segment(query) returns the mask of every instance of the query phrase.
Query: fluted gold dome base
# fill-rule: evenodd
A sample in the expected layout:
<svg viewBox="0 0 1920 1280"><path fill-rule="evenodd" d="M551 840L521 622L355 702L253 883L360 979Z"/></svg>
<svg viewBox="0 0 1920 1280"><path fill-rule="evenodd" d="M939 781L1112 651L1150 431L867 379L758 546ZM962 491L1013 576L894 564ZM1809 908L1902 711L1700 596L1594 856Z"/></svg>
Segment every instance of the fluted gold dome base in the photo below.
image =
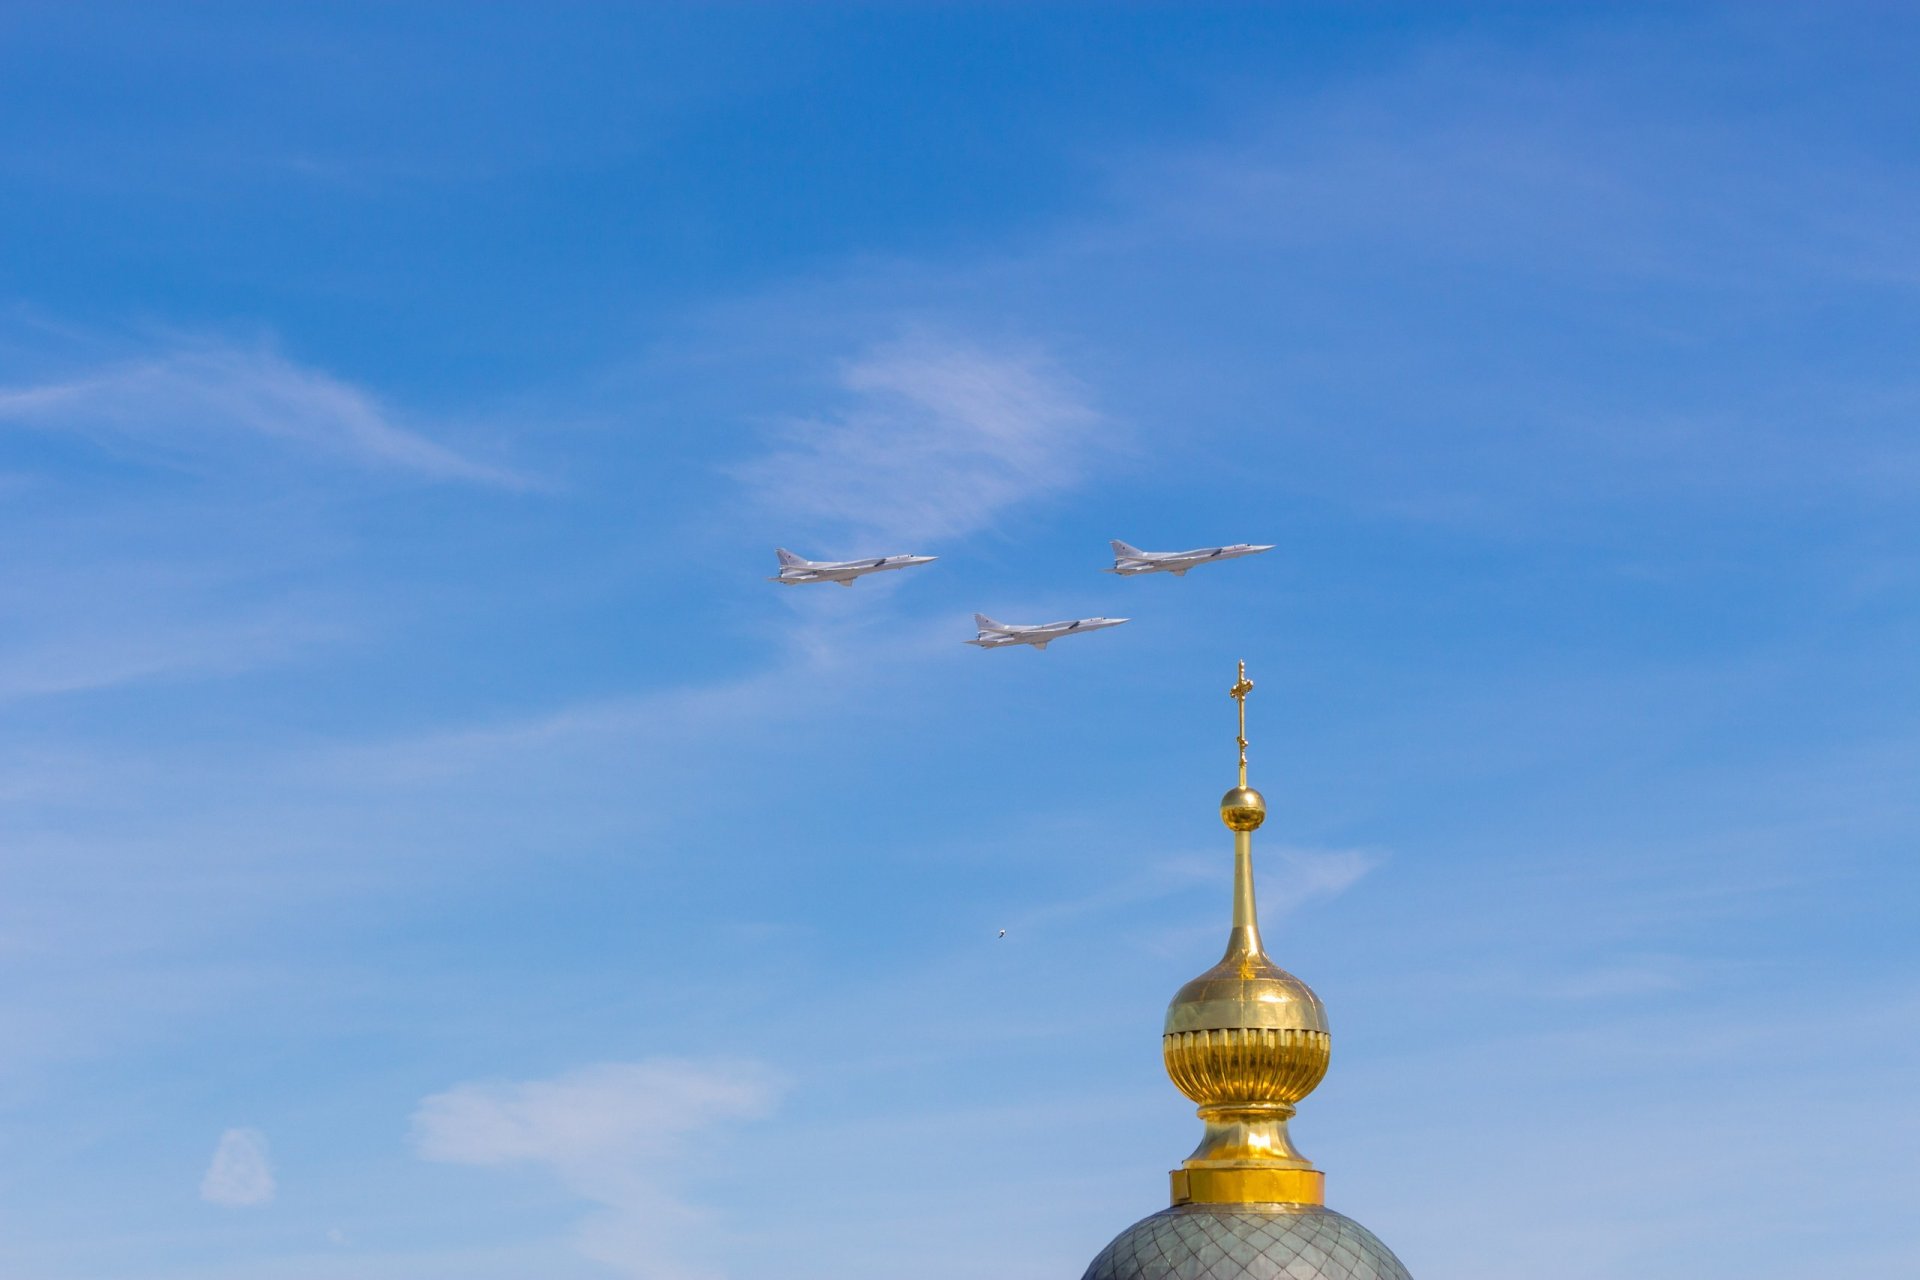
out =
<svg viewBox="0 0 1920 1280"><path fill-rule="evenodd" d="M1295 1104L1308 1095L1324 1078L1330 1062L1331 1037L1323 1030L1292 1027L1256 1026L1172 1032L1163 1036L1163 1061L1170 1079L1187 1097L1202 1105L1230 1102Z"/></svg>

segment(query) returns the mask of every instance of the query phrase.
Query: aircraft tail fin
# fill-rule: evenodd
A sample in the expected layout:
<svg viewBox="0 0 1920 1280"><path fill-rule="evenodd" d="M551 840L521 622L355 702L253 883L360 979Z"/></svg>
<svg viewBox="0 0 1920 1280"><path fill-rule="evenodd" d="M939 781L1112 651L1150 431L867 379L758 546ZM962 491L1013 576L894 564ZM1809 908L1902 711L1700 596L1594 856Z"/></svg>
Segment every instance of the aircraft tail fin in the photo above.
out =
<svg viewBox="0 0 1920 1280"><path fill-rule="evenodd" d="M809 561L784 548L776 548L776 554L780 563L784 567L798 567L808 565Z"/></svg>
<svg viewBox="0 0 1920 1280"><path fill-rule="evenodd" d="M1144 558L1144 553L1124 541L1111 540L1110 545L1116 558Z"/></svg>
<svg viewBox="0 0 1920 1280"><path fill-rule="evenodd" d="M977 628L982 631L1005 631L1009 629L1005 626L980 613L974 613L974 618Z"/></svg>

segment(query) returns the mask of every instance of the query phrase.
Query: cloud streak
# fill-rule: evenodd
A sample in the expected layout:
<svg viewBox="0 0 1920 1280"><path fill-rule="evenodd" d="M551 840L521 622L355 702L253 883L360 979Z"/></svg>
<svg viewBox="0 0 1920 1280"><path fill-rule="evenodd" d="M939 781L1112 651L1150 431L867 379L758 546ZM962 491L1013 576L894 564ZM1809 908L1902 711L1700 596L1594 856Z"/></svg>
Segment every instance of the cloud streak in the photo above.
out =
<svg viewBox="0 0 1920 1280"><path fill-rule="evenodd" d="M636 1062L593 1065L545 1080L463 1084L422 1100L413 1118L412 1143L422 1159L487 1168L530 1165L544 1169L581 1197L601 1207L577 1229L576 1244L583 1254L638 1280L702 1280L719 1274L679 1258L693 1243L687 1230L706 1214L678 1193L682 1178L678 1159L690 1137L725 1123L766 1115L782 1091L770 1072L758 1064L657 1058Z"/></svg>
<svg viewBox="0 0 1920 1280"><path fill-rule="evenodd" d="M1154 931L1156 948L1177 949L1223 935L1226 884L1231 872L1215 853L1168 858L1144 867L1140 872L1090 894L1048 904L1014 917L1011 927L1023 933L1036 928L1054 929L1077 919L1127 911L1172 897L1205 893L1210 899L1208 920ZM1255 874L1261 917L1272 923L1316 901L1340 896L1381 864L1382 856L1371 850L1285 847L1265 853Z"/></svg>
<svg viewBox="0 0 1920 1280"><path fill-rule="evenodd" d="M1089 405L1083 388L1042 356L918 339L875 348L845 367L839 383L848 401L835 412L787 426L772 452L734 472L770 510L846 534L904 545L978 533L1017 505L1069 488L1083 477L1105 439L1102 418Z"/></svg>
<svg viewBox="0 0 1920 1280"><path fill-rule="evenodd" d="M514 489L534 487L528 477L468 457L405 426L372 394L326 373L295 363L267 348L202 340L179 342L156 354L102 365L80 375L0 388L0 421L36 429L77 434L112 447L192 452L224 437L253 437L281 441L367 468L407 473L428 479Z"/></svg>
<svg viewBox="0 0 1920 1280"><path fill-rule="evenodd" d="M279 662L343 638L349 628L308 616L294 608L282 606L227 619L179 619L155 609L137 630L123 626L117 631L93 615L66 619L53 633L0 644L0 705L19 700L117 688L159 680L226 676ZM0 604L0 619L13 611Z"/></svg>

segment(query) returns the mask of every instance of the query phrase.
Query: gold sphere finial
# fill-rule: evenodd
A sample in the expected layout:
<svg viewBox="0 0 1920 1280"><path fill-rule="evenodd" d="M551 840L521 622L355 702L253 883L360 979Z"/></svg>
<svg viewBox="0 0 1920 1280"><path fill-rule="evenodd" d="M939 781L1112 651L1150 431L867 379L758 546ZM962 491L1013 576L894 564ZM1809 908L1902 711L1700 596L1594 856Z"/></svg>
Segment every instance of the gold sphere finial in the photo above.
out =
<svg viewBox="0 0 1920 1280"><path fill-rule="evenodd" d="M1261 826L1266 815L1266 808L1263 796L1254 788L1241 786L1231 789L1221 798L1220 809L1222 820L1234 832L1252 832Z"/></svg>

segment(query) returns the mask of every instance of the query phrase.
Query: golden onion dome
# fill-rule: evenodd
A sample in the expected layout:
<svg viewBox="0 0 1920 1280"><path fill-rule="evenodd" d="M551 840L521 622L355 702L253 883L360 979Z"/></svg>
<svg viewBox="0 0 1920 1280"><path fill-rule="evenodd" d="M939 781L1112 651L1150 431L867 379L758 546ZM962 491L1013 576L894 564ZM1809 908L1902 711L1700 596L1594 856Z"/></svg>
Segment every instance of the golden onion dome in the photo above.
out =
<svg viewBox="0 0 1920 1280"><path fill-rule="evenodd" d="M1275 1280L1410 1280L1406 1270L1388 1248L1361 1225L1324 1207L1324 1177L1290 1142L1286 1122L1327 1071L1330 1042L1324 1006L1309 987L1266 957L1259 934L1251 859L1252 832L1265 820L1266 802L1246 783L1246 697L1253 687L1242 662L1231 696L1239 703L1239 784L1222 798L1221 817L1234 833L1235 860L1232 926L1225 953L1219 962L1181 988L1167 1009L1163 1040L1165 1066L1172 1080L1196 1105L1206 1130L1195 1152L1170 1173L1173 1206L1128 1227L1095 1258L1081 1280Z"/></svg>
<svg viewBox="0 0 1920 1280"><path fill-rule="evenodd" d="M1267 958L1260 937L1252 874L1251 836L1265 818L1265 801L1246 781L1245 698L1253 687L1242 662L1231 694L1239 704L1240 783L1221 799L1221 818L1235 834L1235 875L1232 925L1225 954L1217 964L1182 987L1168 1007L1163 1034L1163 1060L1172 1082L1196 1104L1207 1129L1198 1148L1172 1175L1174 1203L1322 1203L1322 1176L1293 1146L1285 1128L1296 1107L1324 1078L1330 1059L1330 1036L1324 1006L1312 989Z"/></svg>

